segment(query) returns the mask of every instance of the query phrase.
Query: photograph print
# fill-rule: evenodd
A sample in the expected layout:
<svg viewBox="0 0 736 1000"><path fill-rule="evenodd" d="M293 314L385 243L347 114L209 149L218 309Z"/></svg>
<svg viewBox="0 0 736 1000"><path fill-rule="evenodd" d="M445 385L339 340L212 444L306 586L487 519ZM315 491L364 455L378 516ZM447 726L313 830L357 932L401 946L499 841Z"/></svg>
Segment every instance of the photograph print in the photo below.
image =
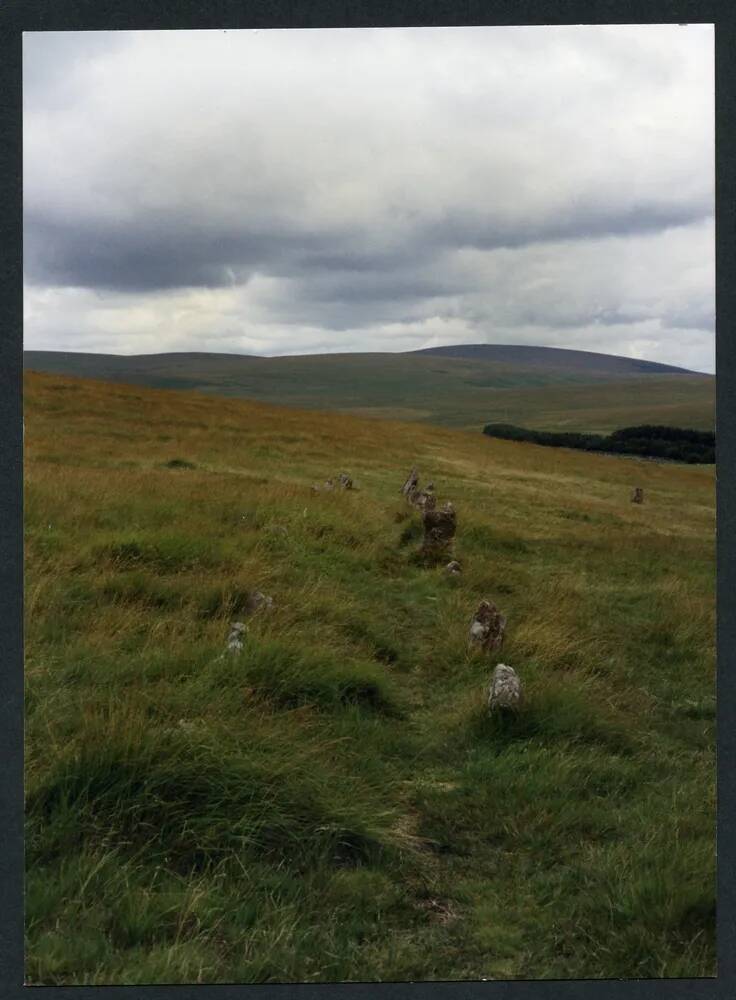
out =
<svg viewBox="0 0 736 1000"><path fill-rule="evenodd" d="M25 743L25 981L31 986L705 978L715 976L715 471L714 28L709 23L492 27L26 32L23 38Z"/></svg>

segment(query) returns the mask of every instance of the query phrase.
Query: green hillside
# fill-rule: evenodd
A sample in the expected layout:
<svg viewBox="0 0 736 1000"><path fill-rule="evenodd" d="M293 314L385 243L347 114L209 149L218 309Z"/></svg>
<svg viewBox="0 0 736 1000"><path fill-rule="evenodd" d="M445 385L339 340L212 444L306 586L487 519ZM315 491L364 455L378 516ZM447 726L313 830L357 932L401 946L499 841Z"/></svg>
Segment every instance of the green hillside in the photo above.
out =
<svg viewBox="0 0 736 1000"><path fill-rule="evenodd" d="M701 977L715 974L714 475L712 467L665 465L543 448L415 423L382 422L49 375L29 375L25 384L27 981L36 984L111 984ZM413 464L457 510L459 578L417 560L421 517L398 492ZM501 653L472 653L467 647L469 622L481 599L493 600L509 620ZM486 704L490 673L499 660L519 671L525 702L515 717L489 716ZM311 485L345 469L357 489L312 492ZM224 656L232 620L246 624L242 652ZM273 607L248 612L254 590L273 597ZM630 503L632 486L644 488L644 504Z"/></svg>
<svg viewBox="0 0 736 1000"><path fill-rule="evenodd" d="M709 375L662 373L654 365L651 373L639 371L640 361L622 365L622 360L594 354L588 367L581 367L580 352L550 351L552 359L544 364L536 353L531 364L444 356L425 352L401 354L335 354L270 358L198 354L167 354L128 357L28 351L25 356L26 369L99 378L159 388L187 389L308 409L338 410L368 417L421 421L451 427L481 430L488 422L507 422L552 429L576 429L605 432L633 423L672 424L712 430L714 418L714 378ZM560 356L572 355L567 368Z"/></svg>

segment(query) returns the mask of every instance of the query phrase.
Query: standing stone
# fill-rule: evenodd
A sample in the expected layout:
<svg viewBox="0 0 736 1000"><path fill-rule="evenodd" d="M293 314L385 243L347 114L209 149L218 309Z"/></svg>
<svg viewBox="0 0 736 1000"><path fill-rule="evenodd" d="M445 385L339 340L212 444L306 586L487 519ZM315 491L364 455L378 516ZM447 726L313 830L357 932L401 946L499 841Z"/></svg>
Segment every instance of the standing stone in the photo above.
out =
<svg viewBox="0 0 736 1000"><path fill-rule="evenodd" d="M522 689L520 679L512 667L501 663L495 667L492 677L489 691L488 706L490 713L498 710L513 711L518 710L521 704L522 696Z"/></svg>
<svg viewBox="0 0 736 1000"><path fill-rule="evenodd" d="M414 497L418 490L418 473L416 468L412 468L410 473L401 490L402 494L411 502L413 501Z"/></svg>
<svg viewBox="0 0 736 1000"><path fill-rule="evenodd" d="M461 574L461 564L457 560L453 560L448 563L445 569L446 574L450 576L457 576Z"/></svg>
<svg viewBox="0 0 736 1000"><path fill-rule="evenodd" d="M456 531L456 515L453 505L448 502L440 508L425 509L423 515L424 538L422 548L422 554L440 558L450 550Z"/></svg>
<svg viewBox="0 0 736 1000"><path fill-rule="evenodd" d="M471 622L469 633L469 647L481 648L485 652L500 649L503 643L506 624L506 617L501 614L492 602L482 600Z"/></svg>
<svg viewBox="0 0 736 1000"><path fill-rule="evenodd" d="M245 631L246 627L242 622L233 622L231 625L231 631L228 638L227 649L228 653L239 653L243 648L243 641L242 637Z"/></svg>
<svg viewBox="0 0 736 1000"><path fill-rule="evenodd" d="M344 489L353 489L353 480L345 473L340 473L338 480L340 486Z"/></svg>
<svg viewBox="0 0 736 1000"><path fill-rule="evenodd" d="M433 491L432 483L423 489L416 491L413 496L412 501L415 506L422 511L435 509L436 505L436 497Z"/></svg>
<svg viewBox="0 0 736 1000"><path fill-rule="evenodd" d="M643 488L639 487L635 487L632 493L631 500L632 504L633 503L641 504L643 502L644 494Z"/></svg>
<svg viewBox="0 0 736 1000"><path fill-rule="evenodd" d="M269 596L265 595L258 591L254 591L247 599L245 603L244 609L249 615L262 608L266 608L270 609L273 605L273 599Z"/></svg>

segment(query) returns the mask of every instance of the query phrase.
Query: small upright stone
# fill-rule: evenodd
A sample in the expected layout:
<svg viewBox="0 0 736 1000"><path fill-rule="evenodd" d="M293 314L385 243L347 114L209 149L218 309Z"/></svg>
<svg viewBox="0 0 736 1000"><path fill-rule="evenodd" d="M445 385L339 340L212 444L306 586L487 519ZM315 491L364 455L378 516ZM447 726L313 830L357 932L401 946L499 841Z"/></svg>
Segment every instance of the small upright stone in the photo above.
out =
<svg viewBox="0 0 736 1000"><path fill-rule="evenodd" d="M228 653L237 653L243 650L243 641L242 637L247 627L242 622L233 622L231 625L231 631L228 638L227 649Z"/></svg>
<svg viewBox="0 0 736 1000"><path fill-rule="evenodd" d="M434 510L436 506L436 497L433 490L432 484L428 484L428 486L421 490L417 490L412 497L412 501L415 506L422 511L427 510Z"/></svg>
<svg viewBox="0 0 736 1000"><path fill-rule="evenodd" d="M401 490L402 494L411 502L413 501L414 497L418 490L418 472L416 468L413 467Z"/></svg>
<svg viewBox="0 0 736 1000"><path fill-rule="evenodd" d="M450 561L445 568L446 574L450 576L456 576L460 575L462 571L460 563L456 560Z"/></svg>
<svg viewBox="0 0 736 1000"><path fill-rule="evenodd" d="M340 487L344 489L353 489L353 482L352 478L345 473L340 473L338 480Z"/></svg>
<svg viewBox="0 0 736 1000"><path fill-rule="evenodd" d="M488 706L490 713L498 710L509 711L517 711L521 705L522 691L520 679L514 669L507 665L500 663L495 667L492 677L489 691Z"/></svg>
<svg viewBox="0 0 736 1000"><path fill-rule="evenodd" d="M248 596L244 609L249 615L262 608L270 609L273 605L273 599L269 596L265 595L257 590Z"/></svg>
<svg viewBox="0 0 736 1000"><path fill-rule="evenodd" d="M456 531L456 514L453 506L449 501L440 508L425 509L423 515L424 536L422 550L422 554L434 557L439 557L447 553L451 548Z"/></svg>
<svg viewBox="0 0 736 1000"><path fill-rule="evenodd" d="M644 493L643 488L639 487L635 487L632 493L631 500L632 503L642 504L644 497Z"/></svg>
<svg viewBox="0 0 736 1000"><path fill-rule="evenodd" d="M482 649L484 651L494 651L502 647L506 624L506 617L500 613L493 602L482 600L471 622L469 633L469 646Z"/></svg>

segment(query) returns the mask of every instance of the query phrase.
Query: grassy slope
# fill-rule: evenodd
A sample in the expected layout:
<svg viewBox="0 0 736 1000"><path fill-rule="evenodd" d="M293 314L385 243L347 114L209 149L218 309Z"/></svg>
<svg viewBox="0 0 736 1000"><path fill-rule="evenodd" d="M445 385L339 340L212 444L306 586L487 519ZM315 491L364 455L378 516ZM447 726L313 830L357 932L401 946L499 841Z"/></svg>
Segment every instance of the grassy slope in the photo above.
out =
<svg viewBox="0 0 736 1000"><path fill-rule="evenodd" d="M166 355L126 359L97 356L39 356L30 351L26 362L75 374L118 379L124 382L166 388L191 389L306 408L339 409L365 416L432 422L451 427L481 429L485 423L506 420L532 427L588 430L608 432L628 422L668 423L711 430L714 418L714 380L712 376L651 374L624 379L604 370L578 371L419 354L351 354L272 358L252 358L217 355L206 356Z"/></svg>
<svg viewBox="0 0 736 1000"><path fill-rule="evenodd" d="M469 358L523 365L535 365L550 369L558 368L583 373L597 372L602 374L635 376L639 374L670 373L684 374L692 371L679 367L656 362L602 353L544 346L487 344L460 344L421 349L414 354L441 357Z"/></svg>
<svg viewBox="0 0 736 1000"><path fill-rule="evenodd" d="M26 379L27 977L33 983L91 983L703 976L714 974L714 470L545 449L417 424L380 422L34 374ZM510 619L502 660L517 668L527 688L527 706L515 724L497 725L486 717L483 694L494 660L468 658L464 644L470 615L482 596L494 599ZM413 462L458 509L459 581L412 564L418 521L397 491ZM254 587L274 596L275 608L251 618L243 657L218 661L232 619ZM345 467L357 479L358 492L312 495L308 486ZM632 483L645 487L644 506L629 503ZM194 468L167 467L182 458Z"/></svg>

